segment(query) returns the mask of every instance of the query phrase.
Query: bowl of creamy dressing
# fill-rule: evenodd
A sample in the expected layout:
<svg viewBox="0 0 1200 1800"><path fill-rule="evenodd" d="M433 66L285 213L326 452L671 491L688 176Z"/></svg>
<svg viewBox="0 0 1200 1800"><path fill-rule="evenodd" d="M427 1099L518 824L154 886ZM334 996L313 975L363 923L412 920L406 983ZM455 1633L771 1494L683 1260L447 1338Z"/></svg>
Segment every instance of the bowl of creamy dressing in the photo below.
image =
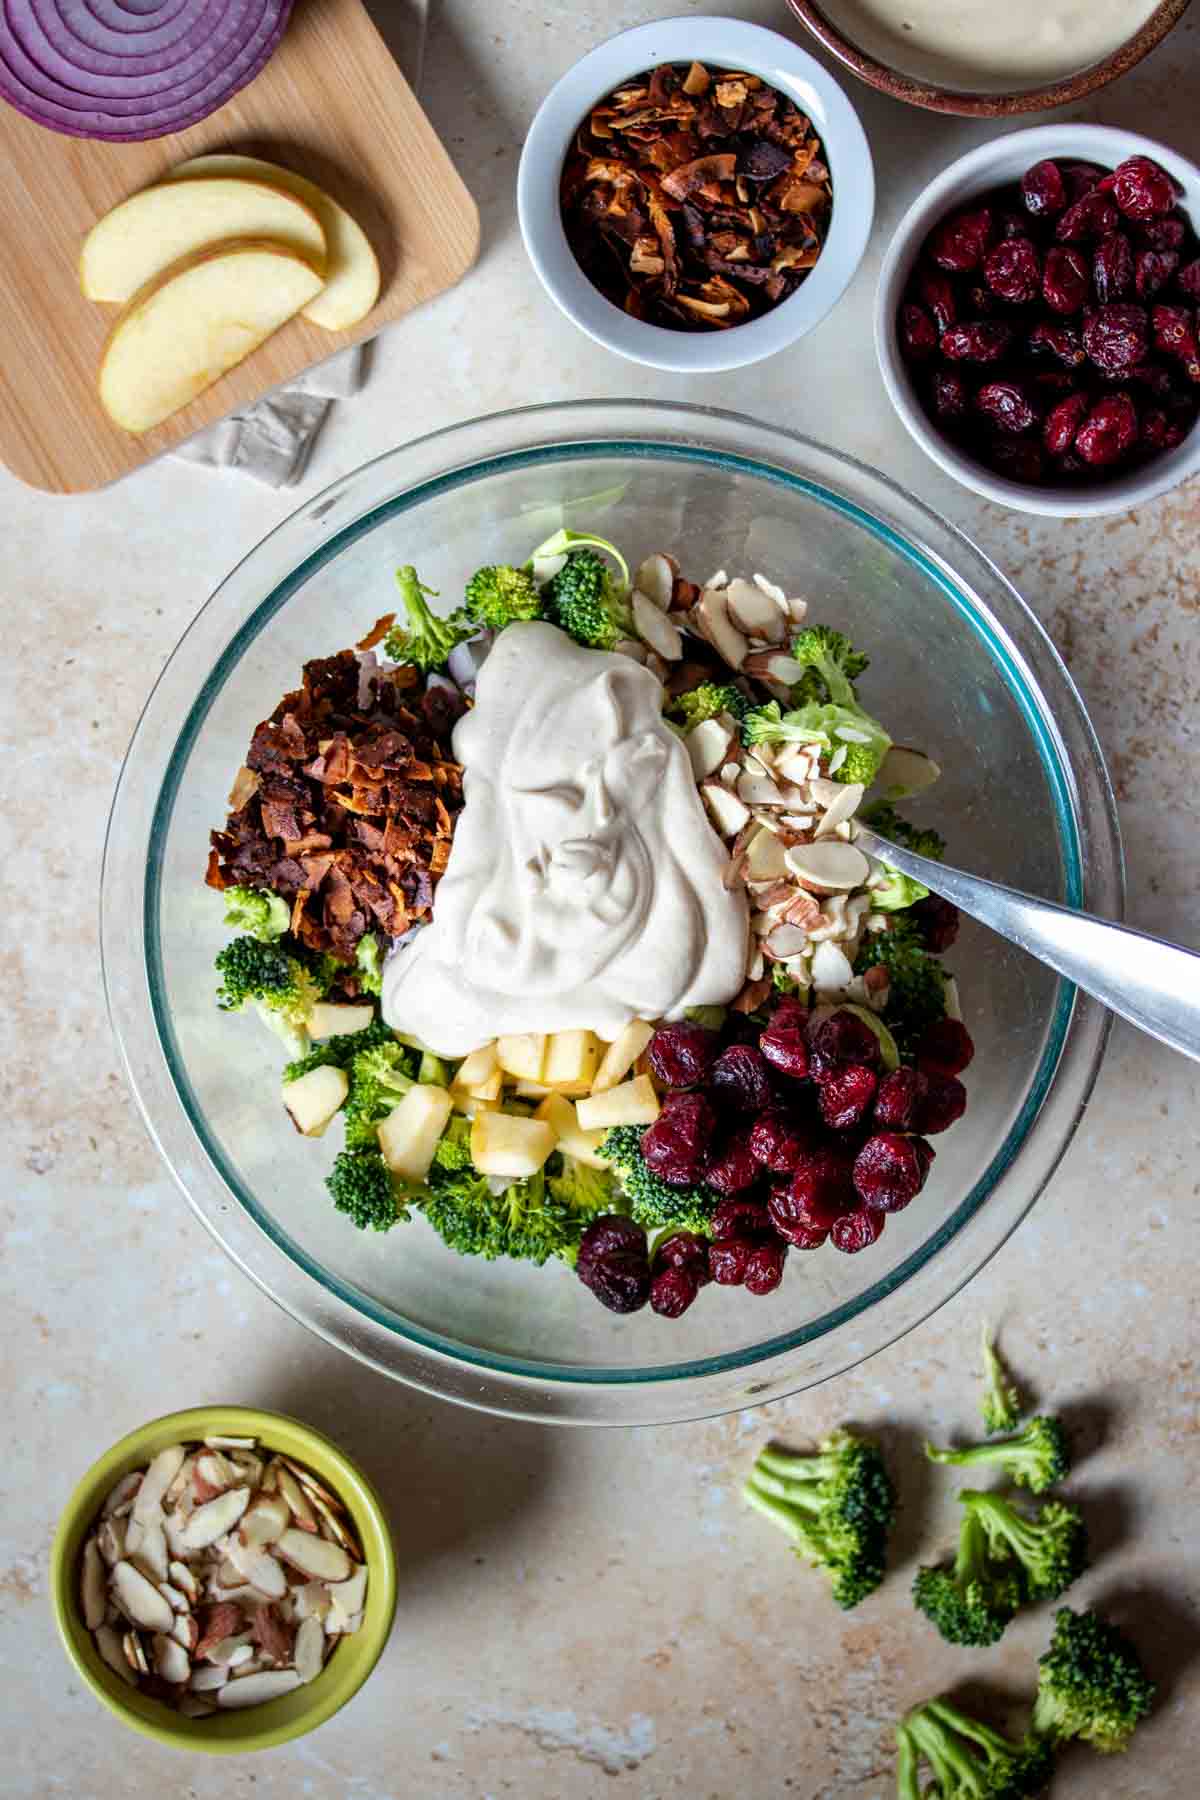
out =
<svg viewBox="0 0 1200 1800"><path fill-rule="evenodd" d="M969 116L996 116L1045 109L1079 100L1127 72L1164 38L1186 11L1190 0L1010 0L1005 6L986 0L788 0L793 12L833 55L865 81L900 100L929 109Z"/></svg>

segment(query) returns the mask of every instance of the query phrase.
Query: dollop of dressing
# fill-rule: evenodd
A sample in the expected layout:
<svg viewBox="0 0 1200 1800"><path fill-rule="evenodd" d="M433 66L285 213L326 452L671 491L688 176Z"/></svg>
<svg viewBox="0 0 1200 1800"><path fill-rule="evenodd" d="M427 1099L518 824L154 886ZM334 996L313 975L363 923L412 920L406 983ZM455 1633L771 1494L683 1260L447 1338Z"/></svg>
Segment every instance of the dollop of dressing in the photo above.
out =
<svg viewBox="0 0 1200 1800"><path fill-rule="evenodd" d="M747 938L746 897L724 886L727 853L708 823L683 742L661 720L662 689L654 675L628 657L582 649L553 625L531 622L512 625L501 634L478 677L474 708L456 726L452 746L464 772L464 800L430 925L392 952L385 965L381 1006L386 1023L442 1056L461 1057L500 1034L589 1028L610 1041L633 1018L675 1017L691 1006L727 1003L743 985Z"/></svg>
<svg viewBox="0 0 1200 1800"><path fill-rule="evenodd" d="M1006 0L1002 6L991 0L839 0L827 8L832 19L867 52L911 74L968 88L981 85L1000 91L1009 86L1068 77L1107 56L1141 27L1155 10L1156 0Z"/></svg>

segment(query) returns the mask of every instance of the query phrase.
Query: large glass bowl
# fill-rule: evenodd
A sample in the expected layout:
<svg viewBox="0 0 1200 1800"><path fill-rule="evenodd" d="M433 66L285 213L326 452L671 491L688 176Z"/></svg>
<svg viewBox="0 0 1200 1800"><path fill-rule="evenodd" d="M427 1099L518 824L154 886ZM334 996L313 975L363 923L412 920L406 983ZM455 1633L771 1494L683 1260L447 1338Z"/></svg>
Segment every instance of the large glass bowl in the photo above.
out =
<svg viewBox="0 0 1200 1800"><path fill-rule="evenodd" d="M135 734L117 790L104 858L102 938L110 1014L147 1125L195 1211L239 1265L298 1320L371 1366L445 1398L529 1418L631 1424L701 1416L772 1398L823 1380L893 1341L947 1299L994 1253L1040 1194L1071 1137L1096 1075L1107 1031L1104 1011L1002 940L966 924L951 957L977 1048L966 1118L939 1140L928 1187L865 1254L792 1253L782 1287L768 1299L709 1288L681 1321L617 1317L600 1307L568 1270L455 1257L420 1219L385 1236L356 1232L330 1205L321 1181L337 1145L298 1138L278 1102L279 1050L257 1021L216 1012L212 960L224 936L220 903L203 882L207 845L254 726L297 681L302 661L345 647L393 604L393 568L408 561L449 598L480 562L518 559L563 522L617 538L634 556L669 548L698 579L717 567L769 573L872 652L864 696L899 740L928 748L945 772L922 814L937 822L961 865L1049 898L1117 917L1123 900L1119 842L1105 766L1079 697L1047 638L1014 590L970 542L880 475L810 440L732 414L653 403L593 402L513 411L440 432L378 459L306 504L241 563L197 617L157 684Z"/></svg>

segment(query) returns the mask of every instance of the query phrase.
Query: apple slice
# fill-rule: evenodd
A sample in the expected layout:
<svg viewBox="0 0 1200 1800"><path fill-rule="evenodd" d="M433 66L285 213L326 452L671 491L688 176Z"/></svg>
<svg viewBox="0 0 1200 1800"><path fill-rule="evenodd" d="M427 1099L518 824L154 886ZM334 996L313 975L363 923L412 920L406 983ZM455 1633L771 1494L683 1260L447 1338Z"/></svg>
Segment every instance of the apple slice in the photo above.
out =
<svg viewBox="0 0 1200 1800"><path fill-rule="evenodd" d="M580 1099L575 1109L580 1126L586 1131L625 1125L649 1125L658 1117L660 1105L651 1080L647 1075L641 1075L616 1086Z"/></svg>
<svg viewBox="0 0 1200 1800"><path fill-rule="evenodd" d="M599 1145L607 1134L606 1128L585 1132L579 1123L575 1104L562 1093L551 1093L538 1105L534 1117L550 1125L555 1135L558 1147L576 1160L596 1169L611 1172L613 1164L599 1155Z"/></svg>
<svg viewBox="0 0 1200 1800"><path fill-rule="evenodd" d="M283 1102L300 1134L316 1137L321 1136L346 1099L349 1089L348 1077L344 1071L331 1064L324 1064L290 1082L284 1082L282 1092Z"/></svg>
<svg viewBox="0 0 1200 1800"><path fill-rule="evenodd" d="M473 1123L470 1144L471 1159L480 1174L516 1178L530 1177L541 1168L554 1148L555 1135L551 1125L541 1120L496 1112L478 1114Z"/></svg>
<svg viewBox="0 0 1200 1800"><path fill-rule="evenodd" d="M191 180L220 176L264 181L295 196L314 212L323 229L326 246L326 286L316 299L303 308L305 318L328 330L344 330L358 323L374 306L381 288L378 261L365 233L353 217L317 185L289 169L260 159L232 154L212 154L188 160L171 171L168 181Z"/></svg>
<svg viewBox="0 0 1200 1800"><path fill-rule="evenodd" d="M372 1004L316 1002L312 1007L308 1022L309 1035L314 1039L318 1040L340 1035L350 1035L369 1027L375 1018L375 1009Z"/></svg>
<svg viewBox="0 0 1200 1800"><path fill-rule="evenodd" d="M380 1124L378 1131L379 1144L385 1161L391 1172L405 1181L422 1182L428 1174L438 1142L446 1126L453 1107L452 1097L446 1089L429 1084L416 1084Z"/></svg>
<svg viewBox="0 0 1200 1800"><path fill-rule="evenodd" d="M85 237L80 257L80 284L85 297L102 302L125 302L174 263L228 239L270 239L294 251L322 272L326 264L325 234L316 211L303 200L261 180L212 177L181 184L169 182L138 192L103 216Z"/></svg>
<svg viewBox="0 0 1200 1800"><path fill-rule="evenodd" d="M291 250L260 240L236 240L204 250L172 267L136 295L114 325L102 355L99 376L100 401L114 423L132 434L147 431L187 404L248 355L320 291L323 278L309 262Z"/></svg>
<svg viewBox="0 0 1200 1800"><path fill-rule="evenodd" d="M646 1049L654 1034L656 1028L645 1020L635 1019L628 1024L606 1049L592 1083L592 1093L598 1093L614 1087L623 1080Z"/></svg>

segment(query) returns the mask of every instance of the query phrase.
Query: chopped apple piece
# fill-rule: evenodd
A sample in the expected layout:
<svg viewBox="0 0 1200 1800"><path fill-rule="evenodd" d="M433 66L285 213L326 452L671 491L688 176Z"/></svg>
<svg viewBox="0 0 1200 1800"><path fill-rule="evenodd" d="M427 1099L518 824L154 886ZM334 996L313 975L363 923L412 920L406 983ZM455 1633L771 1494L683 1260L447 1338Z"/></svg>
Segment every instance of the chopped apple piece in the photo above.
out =
<svg viewBox="0 0 1200 1800"><path fill-rule="evenodd" d="M606 1128L584 1131L580 1125L575 1104L562 1093L551 1093L539 1106L534 1116L550 1125L561 1149L578 1161L597 1169L611 1172L613 1164L598 1154L599 1146L607 1134Z"/></svg>
<svg viewBox="0 0 1200 1800"><path fill-rule="evenodd" d="M445 1128L453 1107L452 1097L445 1088L428 1084L416 1084L378 1127L379 1144L385 1161L392 1172L406 1181L419 1182L428 1174L437 1144Z"/></svg>
<svg viewBox="0 0 1200 1800"><path fill-rule="evenodd" d="M629 1081L579 1100L576 1110L580 1126L587 1131L623 1125L651 1124L659 1116L660 1104L649 1075L640 1075Z"/></svg>
<svg viewBox="0 0 1200 1800"><path fill-rule="evenodd" d="M467 1093L487 1082L498 1067L497 1044L493 1041L470 1053L458 1067L452 1086Z"/></svg>
<svg viewBox="0 0 1200 1800"><path fill-rule="evenodd" d="M624 1079L646 1048L654 1034L655 1026L639 1019L631 1021L605 1051L592 1083L592 1092L596 1093L613 1088Z"/></svg>
<svg viewBox="0 0 1200 1800"><path fill-rule="evenodd" d="M555 1033L549 1038L541 1078L547 1087L567 1092L571 1097L589 1092L601 1058L602 1046L595 1033L589 1030L569 1030Z"/></svg>
<svg viewBox="0 0 1200 1800"><path fill-rule="evenodd" d="M523 1033L512 1035L503 1035L496 1040L497 1057L500 1069L511 1076L533 1082L540 1082L546 1050L547 1039L544 1034Z"/></svg>
<svg viewBox="0 0 1200 1800"><path fill-rule="evenodd" d="M472 1128L470 1147L472 1161L480 1174L519 1178L535 1174L543 1165L555 1146L555 1133L546 1121L498 1112L486 1112L476 1116Z"/></svg>
<svg viewBox="0 0 1200 1800"><path fill-rule="evenodd" d="M375 1008L371 1005L317 1002L312 1007L308 1025L310 1036L315 1039L323 1039L339 1035L353 1034L370 1026L375 1018Z"/></svg>
<svg viewBox="0 0 1200 1800"><path fill-rule="evenodd" d="M481 1101L500 1101L503 1085L503 1074L498 1068L487 1080L467 1090L469 1097Z"/></svg>
<svg viewBox="0 0 1200 1800"><path fill-rule="evenodd" d="M522 1079L517 1081L513 1090L516 1096L521 1099L541 1100L553 1091L541 1082Z"/></svg>
<svg viewBox="0 0 1200 1800"><path fill-rule="evenodd" d="M283 1102L299 1132L312 1137L321 1136L346 1099L349 1086L346 1072L332 1065L323 1065L283 1086Z"/></svg>

